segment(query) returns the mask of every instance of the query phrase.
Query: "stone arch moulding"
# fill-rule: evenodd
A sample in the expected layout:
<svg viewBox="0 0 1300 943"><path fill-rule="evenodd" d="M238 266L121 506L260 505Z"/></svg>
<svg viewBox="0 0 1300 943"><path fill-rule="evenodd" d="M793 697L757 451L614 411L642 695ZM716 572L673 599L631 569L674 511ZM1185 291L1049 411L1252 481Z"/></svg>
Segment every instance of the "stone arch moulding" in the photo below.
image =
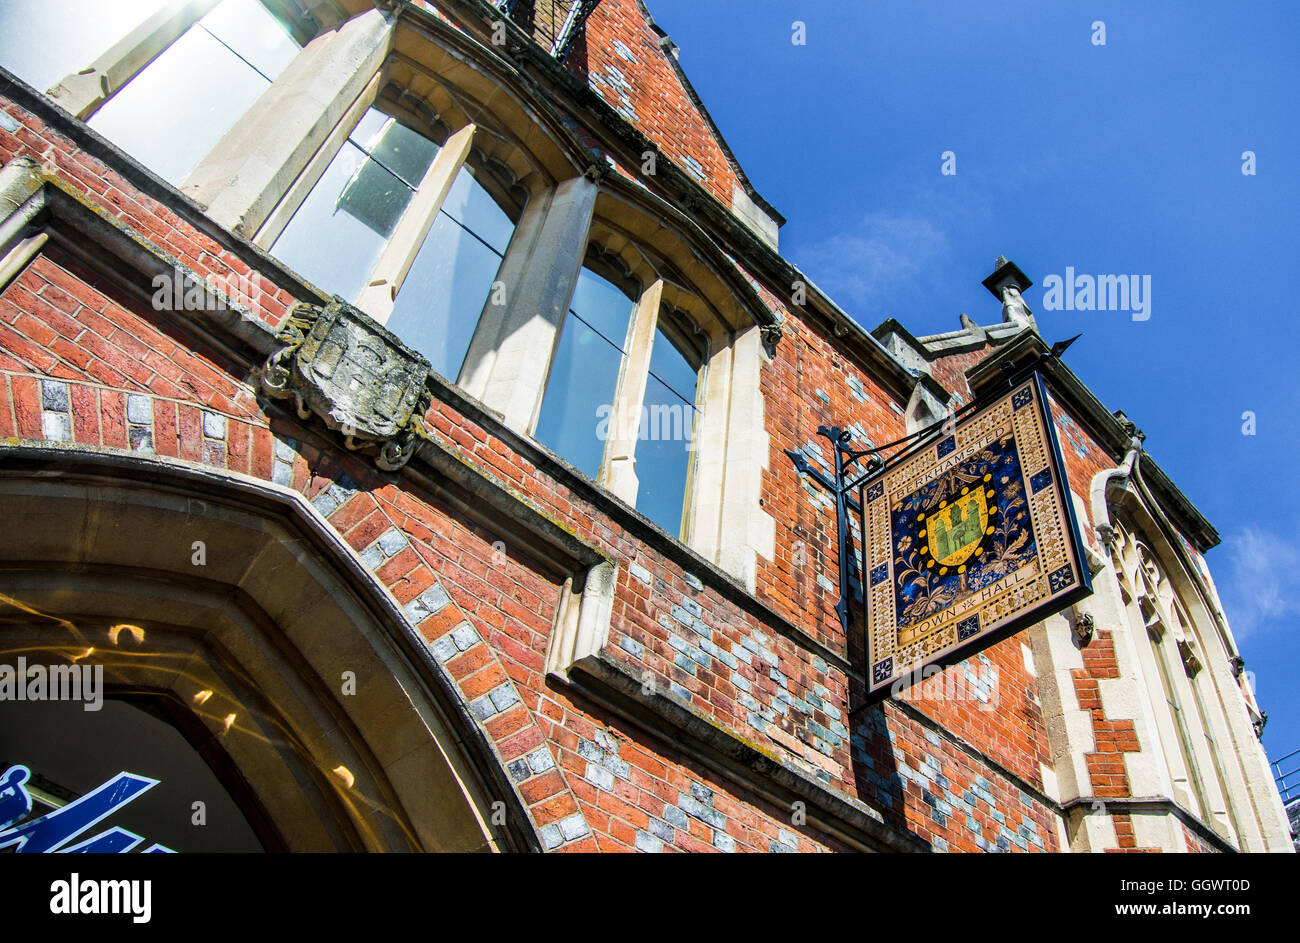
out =
<svg viewBox="0 0 1300 943"><path fill-rule="evenodd" d="M1214 595L1183 545L1176 527L1169 521L1147 488L1142 477L1140 440L1135 439L1120 466L1098 472L1091 481L1091 508L1096 532L1108 554L1113 556L1115 530L1113 519L1116 514L1128 515L1148 537L1147 546L1171 579L1174 587L1203 617L1207 626L1211 626L1229 658L1239 656L1235 639L1219 612ZM1151 541L1158 536L1168 549L1163 549Z"/></svg>
<svg viewBox="0 0 1300 943"><path fill-rule="evenodd" d="M1273 845L1289 848L1289 834L1284 810L1272 787L1272 774L1254 725L1256 708L1247 694L1249 686L1233 664L1239 656L1234 638L1208 586L1177 531L1141 477L1141 455L1134 444L1120 468L1097 473L1092 483L1093 508L1099 536L1105 541L1117 585L1124 594L1137 589L1124 574L1125 565L1116 546L1123 532L1136 548L1145 548L1149 563L1158 567L1168 586L1167 605L1176 600L1187 623L1176 634L1193 641L1200 669L1208 679L1214 695L1208 702L1212 726L1221 711L1214 734L1217 742L1231 745L1221 771L1226 778L1225 796L1236 804L1237 836L1245 851L1265 850Z"/></svg>
<svg viewBox="0 0 1300 943"><path fill-rule="evenodd" d="M207 472L170 461L67 448L7 444L0 452L0 515L23 540L0 542L0 628L6 642L1 659L36 650L51 664L76 654L104 665L106 688L168 694L218 739L288 851L459 851L540 850L540 841L501 761L401 608L301 495L243 476ZM355 672L355 695L343 691L343 671ZM195 541L203 541L203 564L195 564Z"/></svg>

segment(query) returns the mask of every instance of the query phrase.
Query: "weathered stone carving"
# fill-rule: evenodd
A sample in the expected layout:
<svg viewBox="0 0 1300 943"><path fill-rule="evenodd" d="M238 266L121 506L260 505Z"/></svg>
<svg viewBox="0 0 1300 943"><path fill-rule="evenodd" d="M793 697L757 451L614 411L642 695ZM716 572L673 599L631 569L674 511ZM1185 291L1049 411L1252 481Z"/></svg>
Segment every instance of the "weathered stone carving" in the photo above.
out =
<svg viewBox="0 0 1300 943"><path fill-rule="evenodd" d="M1090 613L1085 612L1077 614L1072 623L1073 636L1077 644L1081 647L1088 645L1094 636L1095 628L1094 618Z"/></svg>
<svg viewBox="0 0 1300 943"><path fill-rule="evenodd" d="M270 397L294 400L300 418L320 417L328 427L344 434L346 448L373 453L377 467L392 472L404 466L426 433L422 418L432 399L424 381L431 366L427 360L402 345L394 336L337 296L323 307L299 303L290 313L277 337L284 345L270 356L262 369L261 387Z"/></svg>
<svg viewBox="0 0 1300 943"><path fill-rule="evenodd" d="M781 315L777 314L775 320L769 324L760 325L760 335L762 346L769 359L775 359L778 345L782 338L784 331Z"/></svg>

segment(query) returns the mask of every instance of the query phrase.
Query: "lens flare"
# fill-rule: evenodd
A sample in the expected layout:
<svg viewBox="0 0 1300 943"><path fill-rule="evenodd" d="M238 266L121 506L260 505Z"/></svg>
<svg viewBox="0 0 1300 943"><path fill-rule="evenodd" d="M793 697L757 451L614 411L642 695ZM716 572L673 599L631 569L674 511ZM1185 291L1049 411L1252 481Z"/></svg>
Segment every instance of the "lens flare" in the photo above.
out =
<svg viewBox="0 0 1300 943"><path fill-rule="evenodd" d="M137 644L143 642L145 638L145 630L141 627L130 624L118 624L113 626L107 631L111 642L115 645L119 645L118 638L122 631L127 631L135 640Z"/></svg>

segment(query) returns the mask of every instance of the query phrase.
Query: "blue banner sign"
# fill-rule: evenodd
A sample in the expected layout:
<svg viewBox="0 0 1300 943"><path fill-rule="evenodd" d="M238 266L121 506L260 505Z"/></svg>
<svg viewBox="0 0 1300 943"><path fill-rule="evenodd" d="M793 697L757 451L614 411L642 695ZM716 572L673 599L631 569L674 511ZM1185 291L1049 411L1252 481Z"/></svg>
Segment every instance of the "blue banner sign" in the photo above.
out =
<svg viewBox="0 0 1300 943"><path fill-rule="evenodd" d="M47 814L19 825L32 811L32 798L25 785L30 777L30 769L16 764L0 775L0 849L12 846L15 853L127 853L144 841L143 837L116 826L70 845L69 843L157 784L157 780L125 772L120 773L91 792ZM144 849L144 853L171 853L172 849L155 843Z"/></svg>

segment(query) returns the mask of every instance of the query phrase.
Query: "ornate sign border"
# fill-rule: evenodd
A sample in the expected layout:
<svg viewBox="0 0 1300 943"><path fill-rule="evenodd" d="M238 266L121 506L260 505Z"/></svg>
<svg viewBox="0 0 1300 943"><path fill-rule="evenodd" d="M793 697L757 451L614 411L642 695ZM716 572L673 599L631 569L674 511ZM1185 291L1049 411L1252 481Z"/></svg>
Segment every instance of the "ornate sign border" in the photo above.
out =
<svg viewBox="0 0 1300 943"><path fill-rule="evenodd" d="M859 522L863 548L861 581L866 633L868 702L877 700L921 678L924 667L951 665L1091 594L1090 574L1042 377L1036 371L999 399L975 411L938 438L897 459L859 486ZM979 501L971 488L985 492Z"/></svg>

